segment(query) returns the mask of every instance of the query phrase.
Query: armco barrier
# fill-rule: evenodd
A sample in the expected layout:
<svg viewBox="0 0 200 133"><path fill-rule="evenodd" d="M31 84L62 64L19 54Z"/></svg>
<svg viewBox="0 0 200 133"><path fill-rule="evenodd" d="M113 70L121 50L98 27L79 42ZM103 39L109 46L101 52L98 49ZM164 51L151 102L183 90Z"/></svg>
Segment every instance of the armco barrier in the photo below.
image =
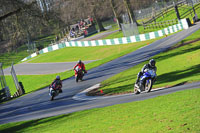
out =
<svg viewBox="0 0 200 133"><path fill-rule="evenodd" d="M147 40L152 39L173 33L183 29L188 29L189 27L187 22L186 19L181 19L178 24L171 26L168 27L161 30L144 34L137 35L128 37L117 38L111 39L100 40L86 41L76 41L64 42L51 46L45 48L39 51L39 54L47 53L48 52L63 48L68 47L81 47L98 46L103 46L112 45L125 44L130 43L143 41ZM35 53L34 53L29 56L23 59L22 61L25 61L38 55Z"/></svg>

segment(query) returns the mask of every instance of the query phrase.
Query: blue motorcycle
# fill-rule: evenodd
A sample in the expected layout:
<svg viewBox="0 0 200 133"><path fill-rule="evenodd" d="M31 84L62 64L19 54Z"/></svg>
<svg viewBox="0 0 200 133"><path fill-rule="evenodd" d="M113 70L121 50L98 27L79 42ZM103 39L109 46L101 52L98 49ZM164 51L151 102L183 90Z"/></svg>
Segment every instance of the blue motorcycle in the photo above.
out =
<svg viewBox="0 0 200 133"><path fill-rule="evenodd" d="M153 84L153 78L154 80L156 76L156 72L154 70L146 69L142 76L141 76L138 84L135 83L134 88L134 92L135 94L139 94L144 91L145 92L150 92L152 88Z"/></svg>

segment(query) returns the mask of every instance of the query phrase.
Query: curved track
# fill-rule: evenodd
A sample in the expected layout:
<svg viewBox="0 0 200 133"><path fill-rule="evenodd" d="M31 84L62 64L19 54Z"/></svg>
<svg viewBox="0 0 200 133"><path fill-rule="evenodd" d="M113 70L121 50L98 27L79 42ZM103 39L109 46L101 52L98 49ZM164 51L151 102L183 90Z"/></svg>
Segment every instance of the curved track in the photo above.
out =
<svg viewBox="0 0 200 133"><path fill-rule="evenodd" d="M65 114L77 111L99 107L109 106L111 105L141 100L150 98L171 93L180 90L196 88L200 88L200 83L195 83L182 86L164 89L161 90L139 95L135 95L131 94L106 98L98 100L88 100L78 101L73 99L72 97L79 92L96 84L110 77L139 63L150 58L150 57L163 51L170 47L174 44L180 41L194 32L200 28L200 23L186 30L184 30L176 34L167 37L153 43L134 52L102 65L89 71L87 75L84 77L85 81L78 83L75 82L73 77L64 81L63 82L63 93L56 97L54 101L49 101L50 98L48 94L48 89L46 88L19 98L0 105L0 124L12 122L28 120L42 118L61 114Z"/></svg>

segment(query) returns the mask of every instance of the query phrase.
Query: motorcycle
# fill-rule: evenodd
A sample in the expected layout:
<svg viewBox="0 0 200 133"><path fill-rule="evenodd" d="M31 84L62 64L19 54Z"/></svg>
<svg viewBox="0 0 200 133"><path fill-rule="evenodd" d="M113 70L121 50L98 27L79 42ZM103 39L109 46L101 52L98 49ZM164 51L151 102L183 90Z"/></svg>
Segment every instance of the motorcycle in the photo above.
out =
<svg viewBox="0 0 200 133"><path fill-rule="evenodd" d="M75 76L75 79L77 83L79 79L80 80L82 81L83 79L83 77L85 73L81 68L77 66L75 69L77 73Z"/></svg>
<svg viewBox="0 0 200 133"><path fill-rule="evenodd" d="M151 91L153 84L153 79L155 79L156 75L156 74L154 70L147 69L140 78L139 82L137 85L135 82L134 88L134 92L135 94L139 94L143 91L147 92L147 93Z"/></svg>
<svg viewBox="0 0 200 133"><path fill-rule="evenodd" d="M51 97L51 101L55 100L54 99L54 97L58 96L59 92L59 90L56 90L52 88L50 88L49 91L50 91L49 94Z"/></svg>
<svg viewBox="0 0 200 133"><path fill-rule="evenodd" d="M61 94L62 92L62 90L60 89L53 89L51 86L49 89L49 94L51 97L51 99L49 100L53 101L54 99L54 97L58 96L60 92Z"/></svg>

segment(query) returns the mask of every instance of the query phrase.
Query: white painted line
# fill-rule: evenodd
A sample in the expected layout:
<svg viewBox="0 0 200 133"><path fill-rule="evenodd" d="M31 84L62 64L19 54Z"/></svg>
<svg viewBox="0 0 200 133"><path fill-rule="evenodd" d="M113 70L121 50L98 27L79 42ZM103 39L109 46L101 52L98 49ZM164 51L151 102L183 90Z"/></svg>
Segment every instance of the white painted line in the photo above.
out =
<svg viewBox="0 0 200 133"><path fill-rule="evenodd" d="M43 52L46 53L48 52L48 48L47 47L43 49Z"/></svg>
<svg viewBox="0 0 200 133"><path fill-rule="evenodd" d="M115 44L120 44L118 38L115 38L114 40Z"/></svg>
<svg viewBox="0 0 200 133"><path fill-rule="evenodd" d="M55 50L59 49L58 44L52 46L53 50Z"/></svg>
<svg viewBox="0 0 200 133"><path fill-rule="evenodd" d="M126 37L122 37L122 40L123 44L127 44L128 42L127 43L127 38Z"/></svg>
<svg viewBox="0 0 200 133"><path fill-rule="evenodd" d="M70 46L69 43L69 42L65 42L67 48L68 47Z"/></svg>
<svg viewBox="0 0 200 133"><path fill-rule="evenodd" d="M131 42L136 42L136 40L135 36L131 36L130 38Z"/></svg>
<svg viewBox="0 0 200 133"><path fill-rule="evenodd" d="M103 46L104 45L102 40L98 40L100 46Z"/></svg>
<svg viewBox="0 0 200 133"><path fill-rule="evenodd" d="M74 41L71 42L72 46L76 46Z"/></svg>
<svg viewBox="0 0 200 133"><path fill-rule="evenodd" d="M155 37L155 33L154 32L150 32L149 35L150 35L150 39L154 39Z"/></svg>
<svg viewBox="0 0 200 133"><path fill-rule="evenodd" d="M146 34L140 34L139 37L140 35L140 40L143 41L145 41L146 40L145 35Z"/></svg>
<svg viewBox="0 0 200 133"><path fill-rule="evenodd" d="M36 55L38 54L34 53L30 55L32 56L30 57L33 57L38 56Z"/></svg>
<svg viewBox="0 0 200 133"><path fill-rule="evenodd" d="M112 45L111 40L110 39L106 39L107 46L108 45Z"/></svg>
<svg viewBox="0 0 200 133"><path fill-rule="evenodd" d="M79 47L82 47L82 43L79 41L77 41Z"/></svg>
<svg viewBox="0 0 200 133"><path fill-rule="evenodd" d="M100 87L100 83L98 84L97 84L79 93L72 97L74 100L82 101L87 100L96 100L110 98L119 97L123 96L127 96L134 95L134 93L123 94L121 95L105 96L86 96L86 93L94 89L96 89ZM161 87L163 88L152 89L151 92L163 89L166 87ZM140 94L144 93L146 92L143 92Z"/></svg>
<svg viewBox="0 0 200 133"><path fill-rule="evenodd" d="M88 41L84 41L85 46L88 47L89 46L89 42Z"/></svg>
<svg viewBox="0 0 200 133"><path fill-rule="evenodd" d="M163 36L162 30L160 30L158 31L159 37Z"/></svg>
<svg viewBox="0 0 200 133"><path fill-rule="evenodd" d="M92 46L96 46L96 42L95 41L91 41Z"/></svg>

